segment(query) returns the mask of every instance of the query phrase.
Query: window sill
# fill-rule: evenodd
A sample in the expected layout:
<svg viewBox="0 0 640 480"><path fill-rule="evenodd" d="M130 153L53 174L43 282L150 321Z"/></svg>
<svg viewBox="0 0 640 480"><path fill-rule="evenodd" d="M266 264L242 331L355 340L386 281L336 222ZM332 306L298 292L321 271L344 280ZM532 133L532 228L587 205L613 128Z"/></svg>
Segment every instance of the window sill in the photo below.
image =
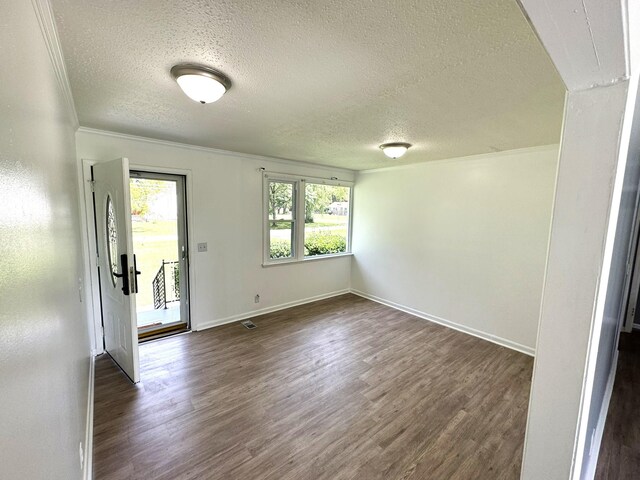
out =
<svg viewBox="0 0 640 480"><path fill-rule="evenodd" d="M314 256L310 257L306 257L303 259L291 259L272 262L266 263L262 263L262 267L265 268L283 265L288 265L292 264L310 262L329 259L353 256L353 252L346 252L344 253Z"/></svg>

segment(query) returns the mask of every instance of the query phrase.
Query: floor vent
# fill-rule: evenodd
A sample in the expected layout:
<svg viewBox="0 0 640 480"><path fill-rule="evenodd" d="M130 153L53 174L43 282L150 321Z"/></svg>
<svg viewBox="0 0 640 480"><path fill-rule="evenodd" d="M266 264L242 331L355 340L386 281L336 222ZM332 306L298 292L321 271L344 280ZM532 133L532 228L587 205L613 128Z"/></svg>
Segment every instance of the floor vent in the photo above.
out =
<svg viewBox="0 0 640 480"><path fill-rule="evenodd" d="M256 326L251 320L246 320L241 322L241 323L245 328L249 329L253 329L257 328L257 324Z"/></svg>

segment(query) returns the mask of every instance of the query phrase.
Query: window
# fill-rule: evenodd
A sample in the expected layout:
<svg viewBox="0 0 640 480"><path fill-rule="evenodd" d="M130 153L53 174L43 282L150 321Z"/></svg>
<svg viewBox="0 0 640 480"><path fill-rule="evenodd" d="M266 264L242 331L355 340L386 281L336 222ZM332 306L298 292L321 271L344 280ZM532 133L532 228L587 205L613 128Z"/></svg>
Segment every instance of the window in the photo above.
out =
<svg viewBox="0 0 640 480"><path fill-rule="evenodd" d="M268 180L268 189L267 187L268 201L269 245L270 259L290 259L295 257L295 235L296 231L295 224L295 203L296 184L293 182L274 180Z"/></svg>
<svg viewBox="0 0 640 480"><path fill-rule="evenodd" d="M274 264L349 253L350 249L351 202L352 184L348 182L320 179L302 179L289 176L264 173L264 212L265 234L264 264Z"/></svg>
<svg viewBox="0 0 640 480"><path fill-rule="evenodd" d="M313 256L343 253L347 252L349 224L350 187L344 186L319 184L309 182L305 184L304 256Z"/></svg>

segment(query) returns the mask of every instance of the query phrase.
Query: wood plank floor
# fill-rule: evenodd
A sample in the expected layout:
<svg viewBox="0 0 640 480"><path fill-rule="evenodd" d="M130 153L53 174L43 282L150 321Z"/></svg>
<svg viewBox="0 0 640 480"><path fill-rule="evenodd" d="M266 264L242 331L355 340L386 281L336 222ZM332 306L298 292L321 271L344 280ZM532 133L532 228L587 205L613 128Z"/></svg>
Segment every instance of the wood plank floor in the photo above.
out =
<svg viewBox="0 0 640 480"><path fill-rule="evenodd" d="M640 479L640 332L634 332L630 334L622 334L620 340L618 366L601 446L595 478L599 480L635 480Z"/></svg>
<svg viewBox="0 0 640 480"><path fill-rule="evenodd" d="M94 473L96 479L205 479L245 480L360 479L366 480L511 479L519 478L533 358L352 295L346 295L254 318L258 328L249 331L237 323L140 345L142 383L133 386L104 354L96 362L94 445Z"/></svg>

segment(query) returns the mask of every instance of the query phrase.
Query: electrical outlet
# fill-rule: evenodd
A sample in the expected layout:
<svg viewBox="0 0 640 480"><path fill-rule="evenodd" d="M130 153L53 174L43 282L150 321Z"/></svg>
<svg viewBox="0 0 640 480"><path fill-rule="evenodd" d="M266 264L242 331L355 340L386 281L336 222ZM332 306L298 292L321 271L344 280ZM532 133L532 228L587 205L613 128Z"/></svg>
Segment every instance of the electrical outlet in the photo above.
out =
<svg viewBox="0 0 640 480"><path fill-rule="evenodd" d="M256 304L260 302L260 295L258 294L256 294L254 299L254 303L256 303Z"/></svg>
<svg viewBox="0 0 640 480"><path fill-rule="evenodd" d="M197 248L198 252L206 252L208 248L208 247L206 242L202 242L204 243L199 243L197 244Z"/></svg>

